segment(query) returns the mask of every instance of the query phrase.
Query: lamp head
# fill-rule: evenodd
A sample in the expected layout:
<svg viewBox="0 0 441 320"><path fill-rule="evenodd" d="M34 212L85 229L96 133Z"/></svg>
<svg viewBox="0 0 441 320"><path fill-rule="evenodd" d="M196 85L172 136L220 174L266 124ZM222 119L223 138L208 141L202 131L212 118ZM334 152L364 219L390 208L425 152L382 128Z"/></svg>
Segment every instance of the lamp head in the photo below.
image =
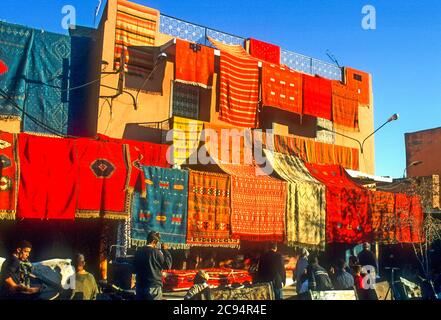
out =
<svg viewBox="0 0 441 320"><path fill-rule="evenodd" d="M419 165L423 163L423 161L414 161L408 166L410 167L411 166L415 166Z"/></svg>
<svg viewBox="0 0 441 320"><path fill-rule="evenodd" d="M168 55L166 54L168 53L162 52L157 56L157 60L159 61L167 59Z"/></svg>
<svg viewBox="0 0 441 320"><path fill-rule="evenodd" d="M396 113L394 114L389 118L387 122L391 122L399 119L399 115L400 114Z"/></svg>

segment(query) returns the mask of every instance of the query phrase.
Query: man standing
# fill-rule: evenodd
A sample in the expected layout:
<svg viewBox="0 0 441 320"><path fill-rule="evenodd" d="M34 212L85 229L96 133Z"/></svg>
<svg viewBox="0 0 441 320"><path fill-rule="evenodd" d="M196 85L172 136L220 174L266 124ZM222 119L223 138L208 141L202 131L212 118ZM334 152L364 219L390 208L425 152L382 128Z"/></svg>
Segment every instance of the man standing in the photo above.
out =
<svg viewBox="0 0 441 320"><path fill-rule="evenodd" d="M162 269L170 269L172 265L172 258L170 253L168 252L166 244L162 243L161 246L161 250L157 249L157 246L160 240L160 233L152 231L148 234L147 241L147 246L139 248L135 253L134 262L134 271L136 275L136 294L137 300L162 300Z"/></svg>
<svg viewBox="0 0 441 320"><path fill-rule="evenodd" d="M274 290L276 300L282 300L283 298L282 288L286 285L286 272L284 266L283 258L281 254L277 252L277 243L271 243L270 246L269 251L263 254L260 258L258 270L258 279L262 282L272 282Z"/></svg>
<svg viewBox="0 0 441 320"><path fill-rule="evenodd" d="M75 263L76 271L75 278L75 282L74 297L76 293L80 294L81 300L96 300L99 290L94 276L90 273L86 271L85 267L86 263L85 258L83 254L77 254Z"/></svg>
<svg viewBox="0 0 441 320"><path fill-rule="evenodd" d="M371 247L369 243L365 242L364 244L363 242L363 250L358 254L358 258L359 264L363 267L370 265L377 269L377 262L374 254L370 249Z"/></svg>
<svg viewBox="0 0 441 320"><path fill-rule="evenodd" d="M29 264L28 260L32 247L31 243L27 241L21 241L8 259L2 265L0 277L0 299L12 299L16 300L23 299L29 299L34 298L35 294L39 292L41 288L35 287L29 287L29 279L30 275L27 267Z"/></svg>
<svg viewBox="0 0 441 320"><path fill-rule="evenodd" d="M309 253L307 249L303 248L300 256L296 264L295 271L294 275L296 283L296 288L297 294L300 294L300 290L302 285L302 279L304 275L307 271L308 263L308 259Z"/></svg>

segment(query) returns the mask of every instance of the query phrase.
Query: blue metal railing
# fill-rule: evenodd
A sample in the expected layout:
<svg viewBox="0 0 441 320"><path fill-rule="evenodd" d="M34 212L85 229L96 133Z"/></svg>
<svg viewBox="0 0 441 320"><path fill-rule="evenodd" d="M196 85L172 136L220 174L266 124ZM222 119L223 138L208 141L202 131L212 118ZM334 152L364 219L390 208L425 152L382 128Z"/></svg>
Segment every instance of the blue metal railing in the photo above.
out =
<svg viewBox="0 0 441 320"><path fill-rule="evenodd" d="M238 36L223 32L200 25L192 23L166 15L161 14L160 21L160 32L178 38L197 43L209 46L213 45L208 41L207 36L211 37L226 44L235 45L240 45L244 46L246 39ZM313 75L317 74L318 75L329 79L342 80L342 76L341 69L336 65L297 53L285 50L281 50L281 63L286 65L295 70Z"/></svg>

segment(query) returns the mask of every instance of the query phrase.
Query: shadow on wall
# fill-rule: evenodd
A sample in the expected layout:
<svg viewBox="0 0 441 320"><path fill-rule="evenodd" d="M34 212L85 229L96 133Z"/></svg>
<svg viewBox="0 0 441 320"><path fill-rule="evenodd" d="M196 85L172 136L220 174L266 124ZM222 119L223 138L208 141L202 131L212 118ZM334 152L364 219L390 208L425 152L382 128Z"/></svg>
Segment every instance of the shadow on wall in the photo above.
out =
<svg viewBox="0 0 441 320"><path fill-rule="evenodd" d="M317 134L317 118L306 115L301 116L297 114L271 107L264 106L260 115L260 127L263 129L272 129L273 123L277 123L288 127L289 133L290 134L301 136L309 138L315 138Z"/></svg>

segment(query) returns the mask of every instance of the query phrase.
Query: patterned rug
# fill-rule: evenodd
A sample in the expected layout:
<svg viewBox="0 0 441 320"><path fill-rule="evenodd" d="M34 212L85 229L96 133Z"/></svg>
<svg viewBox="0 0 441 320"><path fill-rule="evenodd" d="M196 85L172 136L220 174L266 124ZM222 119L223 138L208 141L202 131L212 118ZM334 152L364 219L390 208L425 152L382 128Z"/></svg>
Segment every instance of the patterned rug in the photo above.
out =
<svg viewBox="0 0 441 320"><path fill-rule="evenodd" d="M132 164L130 149L124 144L112 142L105 142L83 138L76 140L78 153L79 169L78 203L77 208L76 217L81 218L97 218L101 217L111 219L120 219L124 220L130 215L130 190L134 189L141 176L141 171Z"/></svg>
<svg viewBox="0 0 441 320"><path fill-rule="evenodd" d="M369 204L368 191L351 180L351 179L343 168L339 166L310 164L305 164L312 176L326 185L326 239L328 243L343 243L354 244L372 240L372 222L369 213Z"/></svg>
<svg viewBox="0 0 441 320"><path fill-rule="evenodd" d="M151 71L151 65L147 62L152 60L150 55L143 50L135 48L137 47L154 46L156 35L159 29L159 11L142 6L128 1L118 0L117 7L115 46L115 69L120 69L121 57L124 56L124 71L130 73L144 77Z"/></svg>
<svg viewBox="0 0 441 320"><path fill-rule="evenodd" d="M201 139L202 131L204 127L204 123L200 121L178 117L173 117L173 163L179 165L187 163L189 159L192 155L197 156L196 152L197 152Z"/></svg>
<svg viewBox="0 0 441 320"><path fill-rule="evenodd" d="M282 242L285 238L285 217L287 186L285 182L271 177L265 174L259 167L251 165L236 165L232 164L218 163L219 167L225 172L231 176L231 206L232 212L231 217L232 237L236 239L255 241L275 241Z"/></svg>
<svg viewBox="0 0 441 320"><path fill-rule="evenodd" d="M42 133L49 132L49 127L62 134L67 134L69 103L67 91L69 87L69 79L73 77L69 73L69 67L72 63L71 39L69 36L46 32L0 21L0 58L9 66L9 71L0 78L0 88L9 96L24 110L25 114L8 101L0 97L0 116L10 116L23 119L23 132L37 132ZM43 126L35 122L42 122Z"/></svg>
<svg viewBox="0 0 441 320"><path fill-rule="evenodd" d="M228 175L196 171L191 170L189 174L188 222L187 235L187 244L194 246L221 247L239 247L239 241L231 238L231 227L230 220L231 216L230 201L230 178Z"/></svg>
<svg viewBox="0 0 441 320"><path fill-rule="evenodd" d="M198 120L199 116L199 102L200 100L199 87L182 83L175 81L173 84L172 110L173 117L174 116Z"/></svg>
<svg viewBox="0 0 441 320"><path fill-rule="evenodd" d="M78 174L79 170L77 158L77 150L74 139L62 138L54 138L38 136L21 133L18 138L19 146L20 172L20 182L18 196L17 217L21 219L39 219L74 220L78 197Z"/></svg>
<svg viewBox="0 0 441 320"><path fill-rule="evenodd" d="M146 199L141 198L138 192L134 194L132 209L132 245L141 246L146 244L147 236L150 231L156 231L161 233L161 242L167 243L174 248L182 248L186 247L188 191L188 172L183 170L167 169L155 167L143 166L147 195Z"/></svg>
<svg viewBox="0 0 441 320"><path fill-rule="evenodd" d="M417 196L410 196L406 194L398 193L395 196L396 231L396 238L398 243L417 243L423 241L422 237L423 231L423 213L421 205L421 199Z"/></svg>
<svg viewBox="0 0 441 320"><path fill-rule="evenodd" d="M370 107L371 103L371 87L370 80L371 82L370 76L368 73L358 70L347 67L345 67L346 82L347 86L353 89L357 93L359 106Z"/></svg>
<svg viewBox="0 0 441 320"><path fill-rule="evenodd" d="M180 39L176 39L176 51L175 80L179 82L200 86L204 88L211 88L213 83L214 65L214 49L209 47L193 43Z"/></svg>
<svg viewBox="0 0 441 320"><path fill-rule="evenodd" d="M343 84L336 80L331 81L332 85L332 118L335 125L343 128L350 131L359 131L358 104L357 93L352 89L348 86Z"/></svg>
<svg viewBox="0 0 441 320"><path fill-rule="evenodd" d="M11 220L15 219L16 213L16 206L18 190L19 172L19 165L17 155L18 150L17 149L17 136L18 135L0 131L0 220L5 219Z"/></svg>
<svg viewBox="0 0 441 320"><path fill-rule="evenodd" d="M331 81L317 76L311 76L303 73L303 114L309 115L322 118L329 120L332 120L331 114L332 98L332 92Z"/></svg>
<svg viewBox="0 0 441 320"><path fill-rule="evenodd" d="M247 286L240 288L222 288L212 289L210 292L210 300L275 300L273 288L271 283L260 283L249 286Z"/></svg>
<svg viewBox="0 0 441 320"><path fill-rule="evenodd" d="M325 245L326 201L326 189L324 185L311 176L308 170L300 159L296 157L282 154L265 150L265 154L267 159L276 172L288 183L286 224L287 226L287 239L288 245L314 248L323 250Z"/></svg>
<svg viewBox="0 0 441 320"><path fill-rule="evenodd" d="M253 278L247 271L234 269L222 268L212 268L208 269L203 269L209 276L208 285L215 287L229 285L236 283L242 284L246 282L252 282ZM199 270L163 270L163 276L164 291L176 291L187 290L193 286L194 278L198 271Z"/></svg>
<svg viewBox="0 0 441 320"><path fill-rule="evenodd" d="M220 64L220 83L219 102L220 106L219 119L239 127L255 128L257 125L257 121L256 117L259 98L259 72L258 61L251 57L241 45L229 46L221 43L209 37L210 42L221 51Z"/></svg>
<svg viewBox="0 0 441 320"><path fill-rule="evenodd" d="M381 243L394 243L396 240L395 231L396 233L395 213L394 210L395 203L395 199L394 194L390 192L376 191L369 191L369 201L372 220L372 225L374 237L374 240Z"/></svg>
<svg viewBox="0 0 441 320"><path fill-rule="evenodd" d="M281 49L279 46L264 42L256 39L251 38L247 41L249 46L249 53L254 57L260 60L266 61L266 62L279 65L281 61Z"/></svg>
<svg viewBox="0 0 441 320"><path fill-rule="evenodd" d="M264 106L269 106L276 107L283 110L299 114L303 114L302 107L303 109L302 99L303 87L302 74L290 69L286 66L280 66L275 64L263 63L262 72L262 101Z"/></svg>

